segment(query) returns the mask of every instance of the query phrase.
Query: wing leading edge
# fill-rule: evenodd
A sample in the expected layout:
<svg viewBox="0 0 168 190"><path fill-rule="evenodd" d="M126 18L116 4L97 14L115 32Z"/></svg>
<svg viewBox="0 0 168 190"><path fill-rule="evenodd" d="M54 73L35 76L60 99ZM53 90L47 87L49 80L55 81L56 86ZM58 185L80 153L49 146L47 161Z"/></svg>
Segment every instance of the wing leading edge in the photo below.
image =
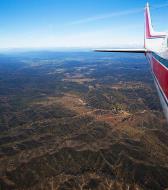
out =
<svg viewBox="0 0 168 190"><path fill-rule="evenodd" d="M120 52L123 53L121 52L132 53L147 53L147 49L98 49L94 51L97 52Z"/></svg>

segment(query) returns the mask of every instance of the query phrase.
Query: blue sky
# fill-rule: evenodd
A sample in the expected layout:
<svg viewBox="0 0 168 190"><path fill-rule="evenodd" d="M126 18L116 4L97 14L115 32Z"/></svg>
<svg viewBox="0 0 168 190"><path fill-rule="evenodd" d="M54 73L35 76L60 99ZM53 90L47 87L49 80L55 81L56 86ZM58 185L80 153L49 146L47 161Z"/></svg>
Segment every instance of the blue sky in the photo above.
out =
<svg viewBox="0 0 168 190"><path fill-rule="evenodd" d="M87 47L91 48L98 47L138 46L143 46L143 36L144 18L143 9L146 2L145 0L72 0L0 0L0 48L41 48L64 47ZM168 15L168 1L158 0L150 0L149 2L151 6L151 12L154 28L158 30L168 31L168 25L167 21Z"/></svg>

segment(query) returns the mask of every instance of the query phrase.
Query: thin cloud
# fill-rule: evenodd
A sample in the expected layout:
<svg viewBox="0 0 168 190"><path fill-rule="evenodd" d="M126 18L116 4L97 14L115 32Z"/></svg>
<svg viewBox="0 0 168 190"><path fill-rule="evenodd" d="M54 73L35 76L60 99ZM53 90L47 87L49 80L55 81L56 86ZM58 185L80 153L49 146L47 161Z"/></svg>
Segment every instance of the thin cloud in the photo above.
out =
<svg viewBox="0 0 168 190"><path fill-rule="evenodd" d="M133 14L142 12L144 9L140 8L141 9L136 9L124 11L115 12L107 14L95 16L94 17L90 17L79 20L74 21L68 24L72 25L83 24L83 23L94 22L94 21L106 19L114 17L123 16Z"/></svg>
<svg viewBox="0 0 168 190"><path fill-rule="evenodd" d="M144 8L137 8L135 9L123 11L120 11L107 14L101 15L99 15L95 16L82 19L70 22L70 23L67 24L69 25L75 25L87 23L96 21L101 20L102 20L114 17L125 16L129 15L134 14L140 13L144 11ZM163 4L159 4L151 7L153 9L157 9L161 8L168 7L168 2L167 2Z"/></svg>
<svg viewBox="0 0 168 190"><path fill-rule="evenodd" d="M168 7L168 0L167 2L163 4L159 4L157 5L151 6L151 9L157 9L161 8Z"/></svg>

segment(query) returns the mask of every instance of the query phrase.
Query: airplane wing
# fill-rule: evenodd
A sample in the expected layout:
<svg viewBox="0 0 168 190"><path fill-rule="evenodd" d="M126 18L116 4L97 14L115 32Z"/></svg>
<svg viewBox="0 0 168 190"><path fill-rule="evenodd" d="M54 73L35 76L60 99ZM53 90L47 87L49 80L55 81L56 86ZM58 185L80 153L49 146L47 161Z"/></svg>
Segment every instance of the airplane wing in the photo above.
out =
<svg viewBox="0 0 168 190"><path fill-rule="evenodd" d="M147 51L147 49L97 49L93 51L98 52L119 52L134 53L146 53Z"/></svg>
<svg viewBox="0 0 168 190"><path fill-rule="evenodd" d="M144 44L144 48L140 49L98 49L94 51L99 52L116 52L137 53L144 53L149 61L151 65L151 69L157 89L163 108L166 117L168 122L168 64L168 60L166 55L168 55L167 48L168 50L168 33L167 36L165 32L156 32L153 28L150 13L149 5L148 2L145 8L145 27ZM164 57L163 55L164 52Z"/></svg>

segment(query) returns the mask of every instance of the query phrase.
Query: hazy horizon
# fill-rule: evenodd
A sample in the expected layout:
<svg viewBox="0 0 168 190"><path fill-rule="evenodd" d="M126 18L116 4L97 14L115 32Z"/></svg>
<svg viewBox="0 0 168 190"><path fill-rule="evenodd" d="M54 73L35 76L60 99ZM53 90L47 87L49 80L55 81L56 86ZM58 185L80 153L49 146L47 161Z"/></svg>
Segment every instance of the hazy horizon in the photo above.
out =
<svg viewBox="0 0 168 190"><path fill-rule="evenodd" d="M40 1L29 0L28 2L20 0L1 0L0 15L0 22L1 26L0 33L0 52L2 49L25 48L69 48L96 48L107 47L107 48L124 46L135 47L143 47L144 23L144 15L143 11L147 0L135 1L126 0L126 1L108 0L101 2L99 0L85 1L72 0L70 1L66 0L60 1L56 0L38 0ZM160 31L168 29L163 22L164 18L168 17L167 7L168 9L168 1L160 0L150 0L151 12L154 28Z"/></svg>

